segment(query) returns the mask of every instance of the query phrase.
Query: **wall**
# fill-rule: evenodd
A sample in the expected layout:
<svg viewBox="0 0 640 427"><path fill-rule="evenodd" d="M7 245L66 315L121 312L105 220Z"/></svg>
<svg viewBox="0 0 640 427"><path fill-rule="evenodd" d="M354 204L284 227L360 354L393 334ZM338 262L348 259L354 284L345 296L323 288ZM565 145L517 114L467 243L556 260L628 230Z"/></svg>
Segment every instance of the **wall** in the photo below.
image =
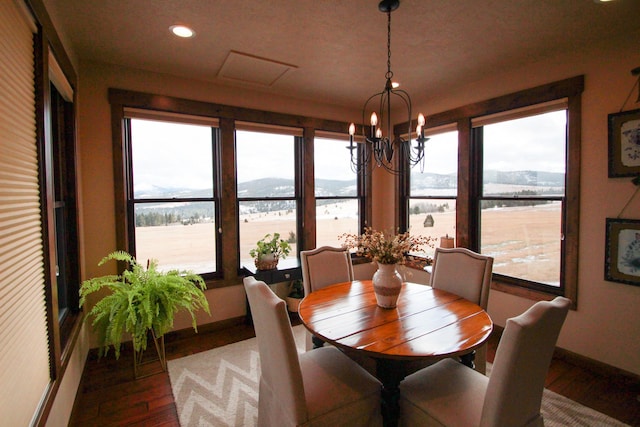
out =
<svg viewBox="0 0 640 427"><path fill-rule="evenodd" d="M509 73L499 73L482 80L465 82L456 90L431 96L429 105L417 105L418 109L428 114L437 112L557 80L584 74L586 86L583 96L583 131L578 309L570 313L559 340L559 347L640 375L640 325L637 308L640 304L640 288L604 281L603 274L605 218L616 216L634 190L628 179L607 179L607 114L618 111L634 82L629 70L640 64L634 40L639 38L630 36L627 40L604 42L595 46L586 46L566 55L551 58ZM110 122L107 88L112 87L166 94L185 98L342 120L357 116L359 112L349 111L327 105L311 105L289 98L256 96L249 91L218 87L203 82L191 81L103 64L80 62L79 156L83 179L83 219L85 238L85 271L87 276L106 273L96 268L97 260L115 248L115 229ZM211 318L201 318L200 323L243 315L245 306L242 287L238 286L207 292L213 314ZM393 209L380 201L394 198L392 177L377 174L374 183L374 227L393 227ZM531 301L492 290L488 309L496 324L503 326L507 318L518 314L531 305ZM640 202L640 197L627 208L625 217L639 218ZM185 317L177 321L176 328L189 327ZM626 109L638 108L638 104L631 104Z"/></svg>
<svg viewBox="0 0 640 427"><path fill-rule="evenodd" d="M84 270L87 277L108 274L107 266L98 269L97 263L103 256L116 249L114 206L110 113L107 92L109 87L153 93L223 104L296 114L327 119L342 120L349 117L357 117L360 112L328 105L304 103L294 98L261 95L239 88L217 87L205 82L177 79L170 76L123 68L107 64L85 62L81 61L79 73L79 117L78 138L80 142L79 156L82 178L82 190L83 206L82 221L84 229ZM208 291L207 295L212 313L211 317L202 312L198 313L199 324L245 315L245 302L244 289L240 286ZM175 322L176 329L189 328L191 324L188 313L178 313ZM98 240L92 236L101 236Z"/></svg>
<svg viewBox="0 0 640 427"><path fill-rule="evenodd" d="M597 45L582 47L569 54L547 59L510 73L498 73L490 78L461 85L458 90L431 97L435 102L420 109L426 113L433 113L581 74L585 74L585 88L582 105L582 143L581 162L578 308L570 313L559 338L558 347L640 375L640 320L637 307L640 303L640 287L604 281L605 239L605 218L617 216L636 189L628 178L607 178L608 161L607 114L618 112L633 86L636 78L631 75L630 70L640 65L640 56L637 49L638 29L623 40L604 41ZM492 290L488 309L495 323L503 326L507 318L517 315L529 307L532 301ZM623 218L640 219L640 194L625 210ZM640 105L635 102L638 93L636 88L624 110L639 109Z"/></svg>

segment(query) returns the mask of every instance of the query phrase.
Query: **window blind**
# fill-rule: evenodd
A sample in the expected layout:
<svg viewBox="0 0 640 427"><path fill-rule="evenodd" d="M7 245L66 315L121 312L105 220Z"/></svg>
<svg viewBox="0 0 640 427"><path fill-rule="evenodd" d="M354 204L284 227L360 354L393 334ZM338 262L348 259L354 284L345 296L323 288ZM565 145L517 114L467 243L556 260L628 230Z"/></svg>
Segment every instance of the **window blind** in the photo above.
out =
<svg viewBox="0 0 640 427"><path fill-rule="evenodd" d="M22 426L30 425L47 390L50 379L44 281L43 246L42 242L38 156L36 140L33 33L37 30L23 3L17 1L1 1L0 6L0 85L0 194L0 303L0 385L0 411L3 425Z"/></svg>

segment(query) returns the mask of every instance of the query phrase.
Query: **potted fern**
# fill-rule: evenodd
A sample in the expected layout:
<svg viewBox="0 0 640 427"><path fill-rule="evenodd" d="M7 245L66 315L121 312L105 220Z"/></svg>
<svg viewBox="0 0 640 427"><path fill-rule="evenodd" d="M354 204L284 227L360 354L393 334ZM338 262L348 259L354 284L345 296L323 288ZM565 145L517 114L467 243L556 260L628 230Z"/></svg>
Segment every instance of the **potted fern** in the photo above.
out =
<svg viewBox="0 0 640 427"><path fill-rule="evenodd" d="M291 246L288 241L280 238L280 234L276 232L273 234L267 234L260 240L256 243L256 247L250 250L249 254L253 259L258 270L271 270L276 268L280 257L284 258L291 252Z"/></svg>
<svg viewBox="0 0 640 427"><path fill-rule="evenodd" d="M119 358L122 340L126 333L131 334L135 356L134 369L137 378L137 369L142 360L142 355L147 346L148 337L152 336L162 367L166 371L166 362L164 351L164 336L173 326L175 312L185 309L191 314L193 328L197 332L195 313L199 308L210 314L208 302L204 294L206 287L204 281L200 276L189 271L173 270L165 272L157 271L157 260L149 260L146 270L135 258L125 251L114 251L99 261L99 266L113 260L127 263L130 267L117 275L108 275L85 280L80 287L80 306L86 302L89 295L105 288L111 292L99 299L88 314L87 318L93 318L92 325L98 336L99 347L99 356L106 356L110 347L114 347L116 358Z"/></svg>

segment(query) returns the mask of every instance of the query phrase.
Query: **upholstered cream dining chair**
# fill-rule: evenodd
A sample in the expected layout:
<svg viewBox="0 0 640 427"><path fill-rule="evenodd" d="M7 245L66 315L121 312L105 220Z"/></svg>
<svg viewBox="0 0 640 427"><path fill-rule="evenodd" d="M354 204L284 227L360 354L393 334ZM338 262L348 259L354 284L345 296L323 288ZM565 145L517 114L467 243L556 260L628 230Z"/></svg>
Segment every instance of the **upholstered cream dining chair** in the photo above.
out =
<svg viewBox="0 0 640 427"><path fill-rule="evenodd" d="M521 315L508 319L496 353L491 374L489 378L451 359L446 359L406 377L400 385L401 400L400 404L401 410L400 421L402 426L428 426L533 427L544 427L544 422L540 410L546 376L560 331L572 302L564 297L556 297L552 302L543 301L535 304Z"/></svg>
<svg viewBox="0 0 640 427"><path fill-rule="evenodd" d="M313 426L382 426L380 404L380 382L337 349L331 346L304 353L298 354L291 325L284 301L277 297L266 284L250 276L243 280L252 313L260 357L261 371L258 402L258 427Z"/></svg>
<svg viewBox="0 0 640 427"><path fill-rule="evenodd" d="M314 249L300 252L304 291L305 295L332 284L354 280L354 273L350 254L348 249L328 246L324 246ZM323 342L309 333L307 333L306 346L307 350L322 346Z"/></svg>
<svg viewBox="0 0 640 427"><path fill-rule="evenodd" d="M430 281L432 287L445 290L460 296L478 305L486 310L487 308L492 275L493 257L482 255L465 248L436 248L433 261L433 266ZM486 344L476 350L474 359L475 369L482 374L486 373Z"/></svg>

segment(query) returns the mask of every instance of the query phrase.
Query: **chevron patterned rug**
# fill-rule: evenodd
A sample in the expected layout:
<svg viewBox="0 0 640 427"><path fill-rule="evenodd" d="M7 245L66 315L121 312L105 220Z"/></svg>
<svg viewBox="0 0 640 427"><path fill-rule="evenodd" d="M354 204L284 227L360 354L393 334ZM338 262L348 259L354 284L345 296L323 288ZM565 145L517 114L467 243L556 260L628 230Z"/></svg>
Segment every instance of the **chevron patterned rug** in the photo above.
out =
<svg viewBox="0 0 640 427"><path fill-rule="evenodd" d="M179 416L181 427L197 426L202 427L243 426L252 427L257 424L258 385L260 374L260 362L255 339L250 339L168 362L168 369L173 393ZM543 398L542 407L546 427L584 426L615 427L628 426L598 412L577 403L551 391L545 390ZM304 352L305 331L303 326L295 326L294 331L299 352Z"/></svg>

